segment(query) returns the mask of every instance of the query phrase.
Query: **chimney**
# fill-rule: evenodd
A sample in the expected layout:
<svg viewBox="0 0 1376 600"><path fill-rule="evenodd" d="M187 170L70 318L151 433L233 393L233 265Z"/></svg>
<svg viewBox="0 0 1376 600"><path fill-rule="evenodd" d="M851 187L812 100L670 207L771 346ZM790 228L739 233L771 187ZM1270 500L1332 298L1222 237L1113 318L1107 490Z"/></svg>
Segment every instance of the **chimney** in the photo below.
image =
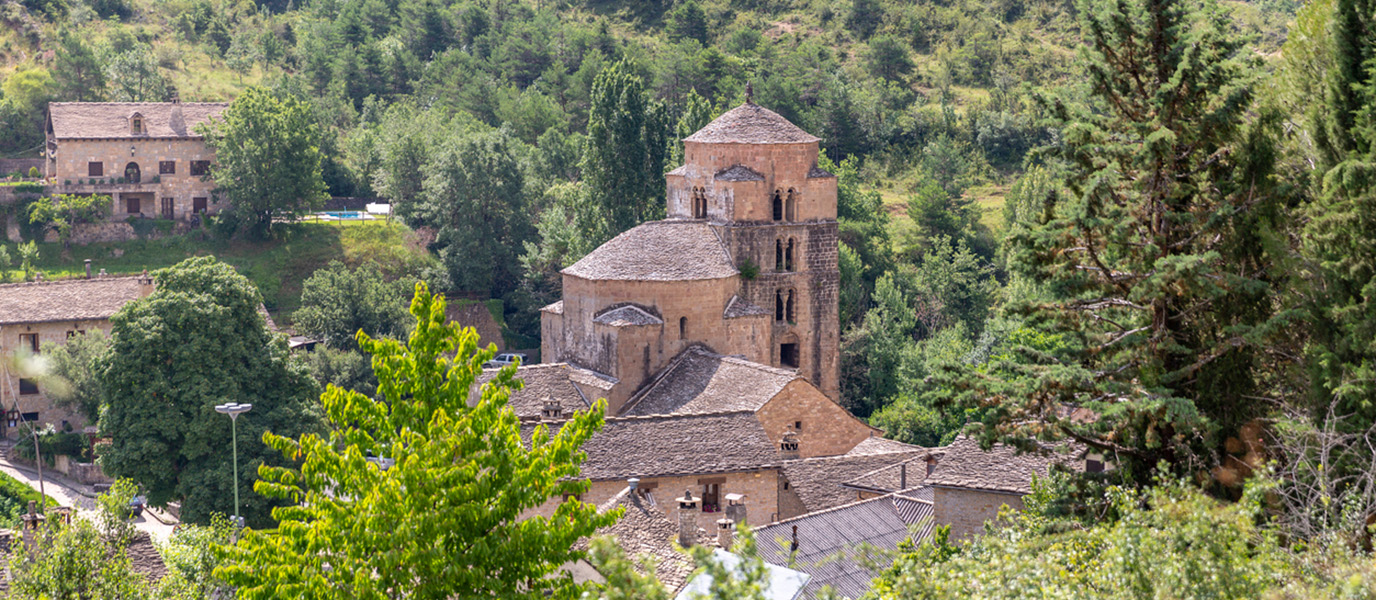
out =
<svg viewBox="0 0 1376 600"><path fill-rule="evenodd" d="M900 463L900 481L899 490L904 490L908 488L907 479L907 470L906 468L907 464L907 462Z"/></svg>
<svg viewBox="0 0 1376 600"><path fill-rule="evenodd" d="M685 495L677 500L679 507L678 519L679 525L679 545L687 549L696 543L697 524L697 503L699 499L692 496L691 490L685 490Z"/></svg>
<svg viewBox="0 0 1376 600"><path fill-rule="evenodd" d="M728 518L723 518L716 521L717 527L717 540L718 546L724 550L730 550L733 543L734 531L734 522Z"/></svg>
<svg viewBox="0 0 1376 600"><path fill-rule="evenodd" d="M39 282L43 281L44 280L44 276L42 272L37 270L34 274L34 281Z"/></svg>
<svg viewBox="0 0 1376 600"><path fill-rule="evenodd" d="M727 501L727 505L725 509L725 517L736 523L747 524L746 515L746 506L744 503L744 495L736 493L729 493L724 496Z"/></svg>
<svg viewBox="0 0 1376 600"><path fill-rule="evenodd" d="M798 534L798 526L793 524L792 529L792 536L790 546L790 553L795 552L799 549Z"/></svg>
<svg viewBox="0 0 1376 600"><path fill-rule="evenodd" d="M92 279L92 263L91 259L85 259L84 262L85 275L86 279Z"/></svg>
<svg viewBox="0 0 1376 600"><path fill-rule="evenodd" d="M146 297L152 294L154 287L154 279L149 275L147 270L145 269L137 280L139 285L141 297Z"/></svg>
<svg viewBox="0 0 1376 600"><path fill-rule="evenodd" d="M933 455L929 454L926 458L926 472L929 477L934 471L937 465L937 458Z"/></svg>
<svg viewBox="0 0 1376 600"><path fill-rule="evenodd" d="M101 268L98 274L98 277L102 279L107 277L108 275L105 269Z"/></svg>
<svg viewBox="0 0 1376 600"><path fill-rule="evenodd" d="M627 480L628 488L633 491L637 491L640 482L640 478L630 478Z"/></svg>
<svg viewBox="0 0 1376 600"><path fill-rule="evenodd" d="M542 414L542 420L547 421L553 421L562 419L562 409L561 404L550 396L546 396L543 403Z"/></svg>
<svg viewBox="0 0 1376 600"><path fill-rule="evenodd" d="M790 430L784 433L780 445L780 455L783 460L791 460L800 458L799 447L799 443L797 439L797 435L794 431Z"/></svg>

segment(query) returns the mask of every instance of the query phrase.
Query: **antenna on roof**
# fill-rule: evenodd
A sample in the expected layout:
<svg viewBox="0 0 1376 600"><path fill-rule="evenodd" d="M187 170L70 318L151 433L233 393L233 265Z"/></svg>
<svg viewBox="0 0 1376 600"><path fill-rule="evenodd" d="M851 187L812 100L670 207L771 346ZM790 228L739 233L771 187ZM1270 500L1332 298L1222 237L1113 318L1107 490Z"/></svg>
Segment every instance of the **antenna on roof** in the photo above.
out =
<svg viewBox="0 0 1376 600"><path fill-rule="evenodd" d="M745 88L745 103L753 105L753 87L752 83L748 81Z"/></svg>

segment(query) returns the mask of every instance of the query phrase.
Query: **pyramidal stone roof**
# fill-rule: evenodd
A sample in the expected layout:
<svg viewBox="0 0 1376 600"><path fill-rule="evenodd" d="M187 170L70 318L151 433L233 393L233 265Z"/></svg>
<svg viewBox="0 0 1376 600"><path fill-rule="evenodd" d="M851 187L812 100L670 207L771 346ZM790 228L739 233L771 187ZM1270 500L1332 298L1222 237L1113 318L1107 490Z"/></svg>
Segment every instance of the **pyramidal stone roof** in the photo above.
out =
<svg viewBox="0 0 1376 600"><path fill-rule="evenodd" d="M229 105L225 103L117 102L55 102L48 105L54 137L58 139L99 139L122 138L136 139L157 138L182 138L199 139L203 137L194 130L199 125L220 115ZM128 119L136 113L143 119L144 133L134 134Z"/></svg>
<svg viewBox="0 0 1376 600"><path fill-rule="evenodd" d="M108 319L126 304L143 296L143 288L138 277L106 277L102 278L59 280L0 285L0 324L5 324Z"/></svg>
<svg viewBox="0 0 1376 600"><path fill-rule="evenodd" d="M688 142L715 143L772 144L817 143L821 139L807 133L777 113L749 101L722 115L682 141Z"/></svg>
<svg viewBox="0 0 1376 600"><path fill-rule="evenodd" d="M790 382L801 378L796 372L751 362L742 358L718 354L700 346L694 346L685 350L671 362L656 380L629 401L621 415L632 416L705 414L740 411L757 411L781 392Z"/></svg>
<svg viewBox="0 0 1376 600"><path fill-rule="evenodd" d="M683 281L718 279L738 275L738 270L734 266L723 243L709 225L698 221L673 219L644 223L622 233L594 250L577 262L563 270L564 274L590 280L628 280Z"/></svg>

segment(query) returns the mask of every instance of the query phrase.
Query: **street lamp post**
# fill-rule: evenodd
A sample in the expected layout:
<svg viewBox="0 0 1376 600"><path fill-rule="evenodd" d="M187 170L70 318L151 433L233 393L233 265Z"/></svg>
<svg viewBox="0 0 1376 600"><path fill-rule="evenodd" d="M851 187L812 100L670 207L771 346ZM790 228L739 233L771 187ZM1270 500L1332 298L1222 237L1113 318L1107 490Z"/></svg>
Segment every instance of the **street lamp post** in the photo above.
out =
<svg viewBox="0 0 1376 600"><path fill-rule="evenodd" d="M243 521L239 514L239 483L237 463L237 416L248 411L252 408L252 404L228 403L215 406L216 412L229 415L232 422L234 490L235 504L235 511L234 520L237 527L243 527Z"/></svg>

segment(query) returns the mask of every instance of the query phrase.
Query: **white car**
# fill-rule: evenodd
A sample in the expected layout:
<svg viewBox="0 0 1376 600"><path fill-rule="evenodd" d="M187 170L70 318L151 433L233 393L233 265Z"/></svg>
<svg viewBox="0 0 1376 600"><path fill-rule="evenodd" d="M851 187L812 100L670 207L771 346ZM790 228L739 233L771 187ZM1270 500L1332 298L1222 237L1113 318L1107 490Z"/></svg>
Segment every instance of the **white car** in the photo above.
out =
<svg viewBox="0 0 1376 600"><path fill-rule="evenodd" d="M518 365L526 363L527 359L526 355L522 353L499 353L492 359L483 364L483 368L500 368L514 364Z"/></svg>

